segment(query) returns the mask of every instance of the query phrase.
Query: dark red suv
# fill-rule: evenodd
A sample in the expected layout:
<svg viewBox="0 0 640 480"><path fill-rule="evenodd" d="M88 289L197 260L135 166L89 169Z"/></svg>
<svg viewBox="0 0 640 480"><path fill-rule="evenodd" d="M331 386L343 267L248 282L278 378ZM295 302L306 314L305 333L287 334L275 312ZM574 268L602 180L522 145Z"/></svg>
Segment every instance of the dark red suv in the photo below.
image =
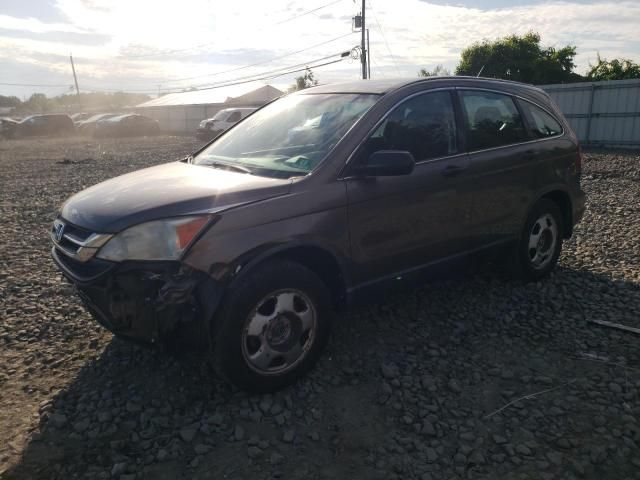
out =
<svg viewBox="0 0 640 480"><path fill-rule="evenodd" d="M366 293L409 282L442 265L493 247L509 259L520 278L538 281L555 267L563 243L584 213L585 198L580 186L581 155L575 134L546 93L532 86L486 79L456 77L401 81L363 81L317 87L280 98L247 117L191 157L115 178L80 192L63 205L52 229L54 259L98 321L117 335L156 342L182 331L195 330L209 343L220 371L242 388L264 391L276 389L295 380L315 364L328 338L334 311Z"/></svg>

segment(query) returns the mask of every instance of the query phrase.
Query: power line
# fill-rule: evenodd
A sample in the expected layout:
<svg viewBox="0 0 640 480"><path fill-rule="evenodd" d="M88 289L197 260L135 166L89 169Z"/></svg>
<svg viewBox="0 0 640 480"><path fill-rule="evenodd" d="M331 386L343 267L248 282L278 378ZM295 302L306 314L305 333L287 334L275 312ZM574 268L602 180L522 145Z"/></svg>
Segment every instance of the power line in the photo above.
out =
<svg viewBox="0 0 640 480"><path fill-rule="evenodd" d="M341 62L347 57L342 57L340 58L329 62L325 62L320 64L308 65L303 68L277 73L267 72L257 75L264 75L261 76L240 81L231 80L188 90L186 91L197 91L208 90L231 86L276 78L294 73L304 71L308 68L317 68ZM85 89L94 92L121 92L124 90L116 90L94 89L90 87L86 87ZM182 93L184 90L175 90L173 91L166 91L163 93ZM151 92L155 90L137 90L136 92ZM127 93L133 93L135 91L127 90Z"/></svg>
<svg viewBox="0 0 640 480"><path fill-rule="evenodd" d="M266 72L258 73L232 79L227 80L223 80L219 82L215 82L214 84L221 83L225 83L229 81L235 81L242 80L250 78L261 75L275 73L279 72L283 70L287 70L304 66L314 63L320 62L326 60L330 58L339 56L343 58L347 57L350 53L350 49L346 51L334 54L315 59L310 61L301 62L290 66L277 68Z"/></svg>
<svg viewBox="0 0 640 480"><path fill-rule="evenodd" d="M282 21L276 23L273 25L279 25L290 21L315 12L319 10L323 9L329 6L342 2L344 0L335 0L335 1L328 3L316 8L291 17Z"/></svg>
<svg viewBox="0 0 640 480"><path fill-rule="evenodd" d="M338 63L343 61L343 58L315 65L309 65L302 68L297 69L275 74L238 82L223 84L225 85L218 85L200 88L197 88L193 91L197 91L213 89L236 85L245 83L249 83L254 81L267 80L307 70L307 68L317 68L329 65Z"/></svg>
<svg viewBox="0 0 640 480"><path fill-rule="evenodd" d="M41 87L62 88L72 88L73 86L71 83L67 84L35 84L15 83L0 83L0 85L7 86L14 86L37 87Z"/></svg>
<svg viewBox="0 0 640 480"><path fill-rule="evenodd" d="M170 79L163 82L166 83L170 83L199 78L217 76L222 74L229 73L256 66L262 65L294 55L321 46L331 43L351 35L355 32L349 32L349 33L336 37L326 41L322 42L279 56L266 60L226 70L213 73L175 79Z"/></svg>
<svg viewBox="0 0 640 480"><path fill-rule="evenodd" d="M387 41L386 36L373 7L371 0L369 0L369 4L375 20L381 33L388 52L394 64L395 69L397 74L400 75L400 73L398 69L397 63Z"/></svg>
<svg viewBox="0 0 640 480"><path fill-rule="evenodd" d="M131 59L148 58L169 55L176 53L180 53L201 48L212 45L216 42L208 42L200 45L154 53L137 55L120 55L120 57ZM262 31L293 20L314 12L340 2L343 0L335 0L335 1L328 3L316 8L304 12L268 26L264 26L258 30L254 30L254 33Z"/></svg>
<svg viewBox="0 0 640 480"><path fill-rule="evenodd" d="M241 77L234 78L206 84L197 85L193 88L205 87L213 85L225 84L229 82L233 82L245 80L254 81L258 76L275 74L284 70L288 70L295 68L312 64L326 60L330 58L339 56L342 58L349 56L350 50L345 51L295 64L286 66ZM154 92L156 90L152 88L146 88L144 89L127 89L127 91L133 93L137 92L142 93ZM120 89L96 88L89 88L90 90L97 91L113 91L118 92L123 90ZM166 89L163 91L173 93L182 91L182 89L188 87L175 87L173 89Z"/></svg>

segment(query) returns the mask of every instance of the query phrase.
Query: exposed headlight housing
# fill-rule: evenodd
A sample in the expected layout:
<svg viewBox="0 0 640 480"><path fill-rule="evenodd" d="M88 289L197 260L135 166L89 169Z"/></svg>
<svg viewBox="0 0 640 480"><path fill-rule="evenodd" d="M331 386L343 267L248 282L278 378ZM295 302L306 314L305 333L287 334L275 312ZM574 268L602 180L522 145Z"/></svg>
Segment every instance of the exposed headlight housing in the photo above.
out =
<svg viewBox="0 0 640 480"><path fill-rule="evenodd" d="M118 262L126 260L178 260L195 238L206 226L210 222L211 216L188 216L147 222L129 228L117 234L104 245L98 252L96 256L101 259Z"/></svg>

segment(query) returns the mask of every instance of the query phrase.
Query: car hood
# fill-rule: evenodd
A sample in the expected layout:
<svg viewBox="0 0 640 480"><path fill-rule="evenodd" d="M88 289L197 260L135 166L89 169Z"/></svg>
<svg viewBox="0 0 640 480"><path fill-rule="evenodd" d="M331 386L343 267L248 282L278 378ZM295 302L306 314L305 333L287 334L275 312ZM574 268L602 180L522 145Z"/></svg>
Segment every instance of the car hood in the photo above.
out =
<svg viewBox="0 0 640 480"><path fill-rule="evenodd" d="M179 162L173 162L133 172L111 179L86 189L68 199L61 208L61 217L79 227L95 232L115 233L136 224L152 220L196 213L215 213L229 208L286 194L289 190L290 179L274 179Z"/></svg>

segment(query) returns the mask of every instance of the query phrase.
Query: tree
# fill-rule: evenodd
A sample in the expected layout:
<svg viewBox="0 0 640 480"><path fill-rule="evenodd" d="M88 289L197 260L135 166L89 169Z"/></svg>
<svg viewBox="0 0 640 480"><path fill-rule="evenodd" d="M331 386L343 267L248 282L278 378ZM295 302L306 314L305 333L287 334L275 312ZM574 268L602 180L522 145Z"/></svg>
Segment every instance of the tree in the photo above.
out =
<svg viewBox="0 0 640 480"><path fill-rule="evenodd" d="M30 113L45 113L51 110L51 100L48 99L44 93L33 93L28 100L22 103L20 110Z"/></svg>
<svg viewBox="0 0 640 480"><path fill-rule="evenodd" d="M318 81L315 77L311 69L307 67L303 76L296 77L295 82L287 91L292 92L305 89L314 86L318 85Z"/></svg>
<svg viewBox="0 0 640 480"><path fill-rule="evenodd" d="M116 111L128 106L133 106L151 99L148 95L136 93L118 92L111 93L97 92L80 93L80 100L75 93L62 95L50 98L46 97L44 93L35 93L26 101L18 105L14 112L17 114L24 114L54 112L70 112L77 111L80 107L84 110L91 111L103 110L104 111Z"/></svg>
<svg viewBox="0 0 640 480"><path fill-rule="evenodd" d="M583 77L573 72L575 64L576 47L571 45L558 49L552 47L542 48L540 44L540 35L535 32L530 32L522 36L512 35L492 41L486 40L475 43L463 50L461 54L461 60L456 69L456 75L465 75L476 76L481 72L482 76L487 77L505 79L536 84L560 83L582 81Z"/></svg>
<svg viewBox="0 0 640 480"><path fill-rule="evenodd" d="M590 69L587 74L587 79L594 81L616 80L635 79L640 78L640 65L628 59L615 59L608 61L602 58L598 55L596 65L590 65Z"/></svg>
<svg viewBox="0 0 640 480"><path fill-rule="evenodd" d="M449 70L445 68L442 64L438 64L434 69L430 71L423 68L419 71L418 75L422 77L445 76L450 76L451 74Z"/></svg>
<svg viewBox="0 0 640 480"><path fill-rule="evenodd" d="M15 107L13 108L20 106L21 102L19 98L14 96L6 96L0 95L0 107Z"/></svg>

